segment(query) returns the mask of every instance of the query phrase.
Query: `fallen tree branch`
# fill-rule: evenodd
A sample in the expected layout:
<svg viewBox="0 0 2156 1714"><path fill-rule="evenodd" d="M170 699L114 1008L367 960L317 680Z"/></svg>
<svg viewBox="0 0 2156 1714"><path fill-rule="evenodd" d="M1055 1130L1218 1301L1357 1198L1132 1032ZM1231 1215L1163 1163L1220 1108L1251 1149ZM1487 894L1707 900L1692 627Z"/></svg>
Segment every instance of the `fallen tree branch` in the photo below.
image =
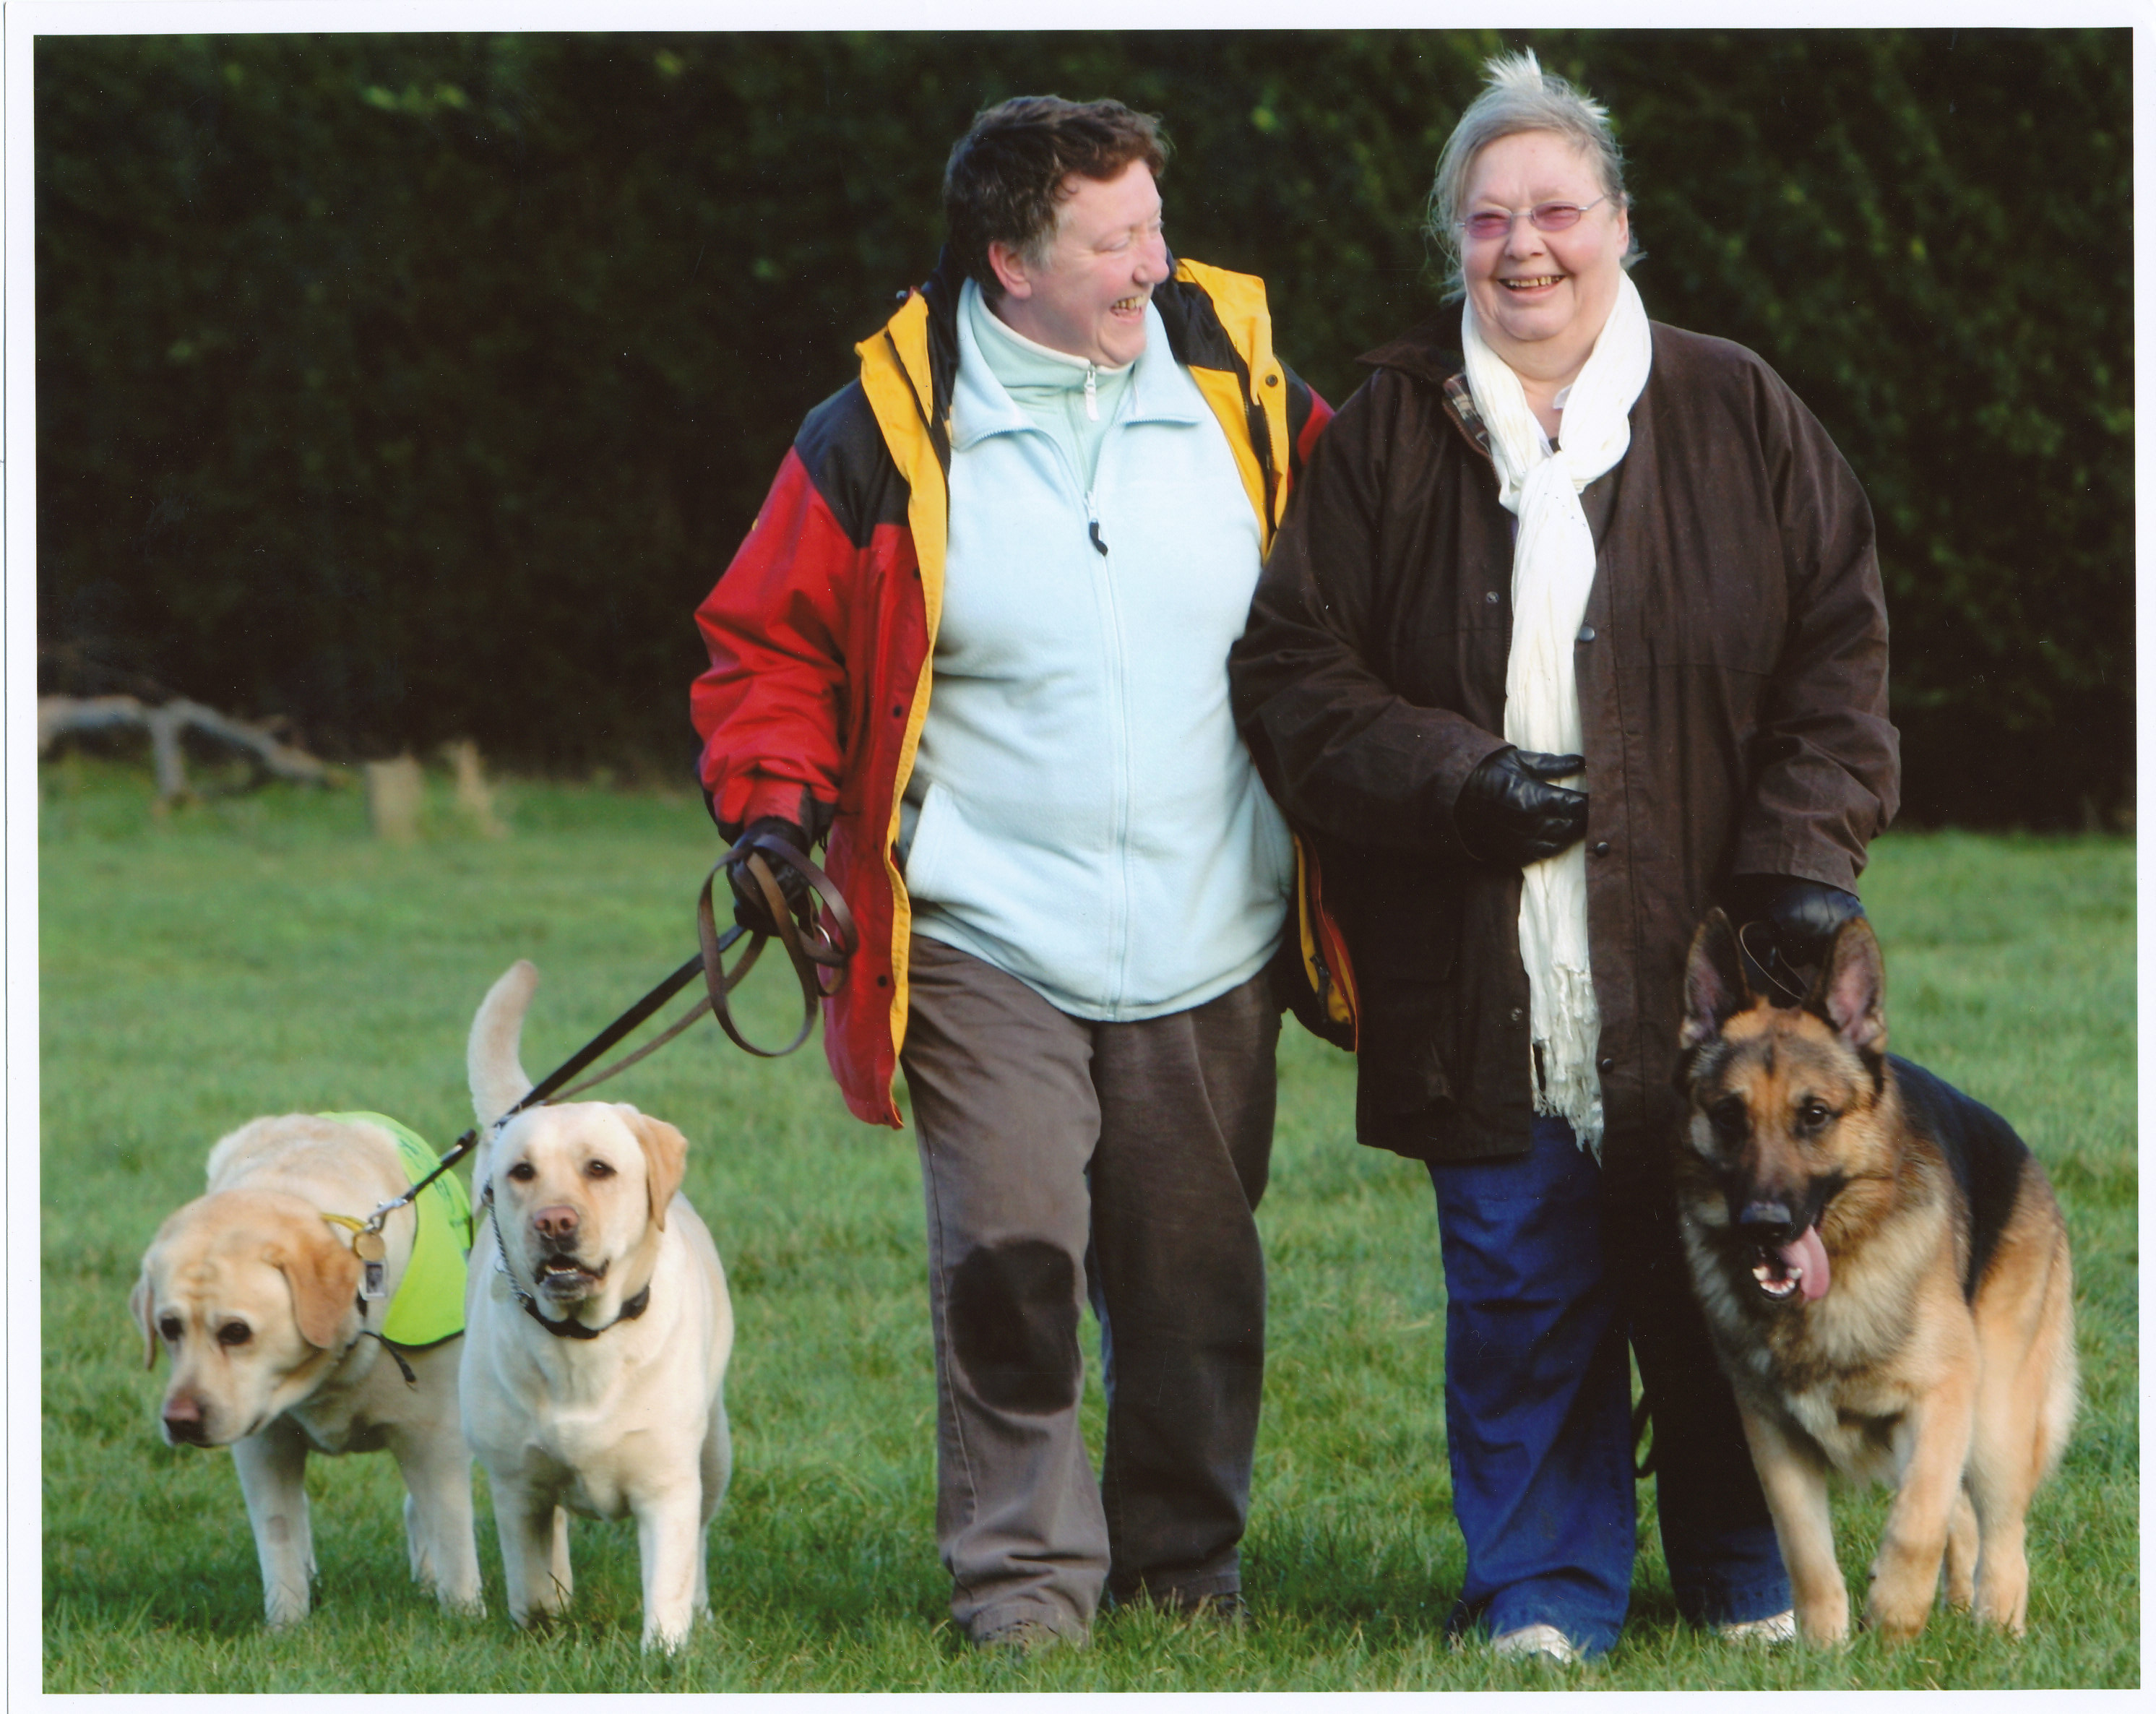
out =
<svg viewBox="0 0 2156 1714"><path fill-rule="evenodd" d="M270 776L308 784L332 784L339 782L339 772L305 752L283 743L264 727L234 718L184 698L152 706L125 694L80 699L58 695L39 697L38 706L38 746L41 756L64 735L140 726L150 735L159 799L168 801L194 795L186 776L182 738L191 729L244 752L254 765L257 780Z"/></svg>

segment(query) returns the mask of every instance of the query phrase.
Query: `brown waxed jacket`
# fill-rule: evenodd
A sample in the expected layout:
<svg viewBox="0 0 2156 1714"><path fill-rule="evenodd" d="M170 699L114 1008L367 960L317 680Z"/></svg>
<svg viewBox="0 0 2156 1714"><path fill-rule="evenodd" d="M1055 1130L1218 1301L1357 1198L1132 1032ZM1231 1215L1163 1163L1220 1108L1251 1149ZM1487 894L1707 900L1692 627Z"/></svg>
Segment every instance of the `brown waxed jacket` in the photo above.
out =
<svg viewBox="0 0 2156 1714"><path fill-rule="evenodd" d="M1576 652L1589 793L1588 906L1607 1134L1616 1148L1658 1133L1676 1117L1673 1075L1685 954L1694 927L1730 876L1784 874L1855 891L1868 847L1897 807L1898 739L1887 717L1887 623L1870 508L1821 425L1760 358L1733 343L1654 324L1652 371L1633 412L1628 454L1581 495L1598 542L1598 564ZM1502 744L1513 530L1455 354L1456 311L1367 356L1378 372L1341 410L1322 439L1271 553L1230 670L1237 716L1270 788L1320 859L1326 904L1345 937L1358 996L1359 1138L1420 1159L1456 1160L1524 1152L1532 1117L1527 984L1517 942L1519 873L1470 858L1454 829L1450 809L1468 773Z"/></svg>

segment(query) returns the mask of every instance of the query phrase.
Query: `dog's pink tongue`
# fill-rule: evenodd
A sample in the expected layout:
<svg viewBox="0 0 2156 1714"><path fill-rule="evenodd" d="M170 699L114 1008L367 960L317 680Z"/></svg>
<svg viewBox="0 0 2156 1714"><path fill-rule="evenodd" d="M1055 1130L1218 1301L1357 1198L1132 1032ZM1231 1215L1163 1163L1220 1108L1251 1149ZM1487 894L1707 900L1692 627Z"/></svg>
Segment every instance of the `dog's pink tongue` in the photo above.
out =
<svg viewBox="0 0 2156 1714"><path fill-rule="evenodd" d="M1800 1296L1807 1302L1815 1301L1827 1291L1830 1280L1830 1269L1827 1257L1815 1226L1807 1228L1799 1239L1779 1251L1779 1260L1784 1267L1799 1273Z"/></svg>

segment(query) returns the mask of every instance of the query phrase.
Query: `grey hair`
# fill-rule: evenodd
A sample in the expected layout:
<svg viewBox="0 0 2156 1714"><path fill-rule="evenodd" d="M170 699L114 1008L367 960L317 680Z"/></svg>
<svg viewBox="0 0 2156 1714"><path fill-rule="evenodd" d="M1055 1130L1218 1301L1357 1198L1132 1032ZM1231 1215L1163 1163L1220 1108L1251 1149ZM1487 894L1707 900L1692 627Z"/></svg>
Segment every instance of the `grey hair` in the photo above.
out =
<svg viewBox="0 0 2156 1714"><path fill-rule="evenodd" d="M1461 115L1440 157L1427 206L1425 234L1440 246L1448 264L1445 295L1456 298L1464 289L1461 271L1462 254L1458 225L1469 172L1482 149L1507 136L1532 131L1553 132L1578 147L1592 163L1615 212L1630 208L1623 177L1623 158L1604 105L1562 77L1543 71L1532 48L1496 55L1486 63L1486 87ZM1635 237L1623 259L1628 268L1640 257Z"/></svg>

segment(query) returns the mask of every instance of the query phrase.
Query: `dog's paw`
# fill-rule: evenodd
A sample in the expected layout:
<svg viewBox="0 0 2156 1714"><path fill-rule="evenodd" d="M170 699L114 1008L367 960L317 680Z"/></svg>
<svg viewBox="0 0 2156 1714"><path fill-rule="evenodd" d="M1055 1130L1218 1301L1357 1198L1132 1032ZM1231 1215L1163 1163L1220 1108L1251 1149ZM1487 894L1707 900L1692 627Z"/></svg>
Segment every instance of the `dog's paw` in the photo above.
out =
<svg viewBox="0 0 2156 1714"><path fill-rule="evenodd" d="M1874 1583L1866 1603L1866 1627L1892 1643L1910 1640L1922 1633L1928 1621L1932 1604L1930 1587L1915 1590L1883 1582Z"/></svg>
<svg viewBox="0 0 2156 1714"><path fill-rule="evenodd" d="M532 1632L545 1632L558 1621L566 1619L571 1603L567 1593L555 1585L544 1593L518 1606L512 1597L509 1614L511 1624L518 1629Z"/></svg>
<svg viewBox="0 0 2156 1714"><path fill-rule="evenodd" d="M2026 1561L2012 1561L2002 1554L1997 1565L1984 1565L1976 1583L1973 1603L1974 1616L1979 1624L1996 1627L2019 1639L2025 1631L2028 1588Z"/></svg>
<svg viewBox="0 0 2156 1714"><path fill-rule="evenodd" d="M1891 1527L1875 1556L1866 1610L1866 1625L1892 1642L1912 1639L1924 1630L1941 1583L1947 1541L1943 1537L1930 1537L1919 1532L1897 1532Z"/></svg>
<svg viewBox="0 0 2156 1714"><path fill-rule="evenodd" d="M264 1587L264 1620L268 1629L280 1629L301 1623L310 1616L311 1604L311 1566L307 1575L302 1581L279 1580Z"/></svg>

